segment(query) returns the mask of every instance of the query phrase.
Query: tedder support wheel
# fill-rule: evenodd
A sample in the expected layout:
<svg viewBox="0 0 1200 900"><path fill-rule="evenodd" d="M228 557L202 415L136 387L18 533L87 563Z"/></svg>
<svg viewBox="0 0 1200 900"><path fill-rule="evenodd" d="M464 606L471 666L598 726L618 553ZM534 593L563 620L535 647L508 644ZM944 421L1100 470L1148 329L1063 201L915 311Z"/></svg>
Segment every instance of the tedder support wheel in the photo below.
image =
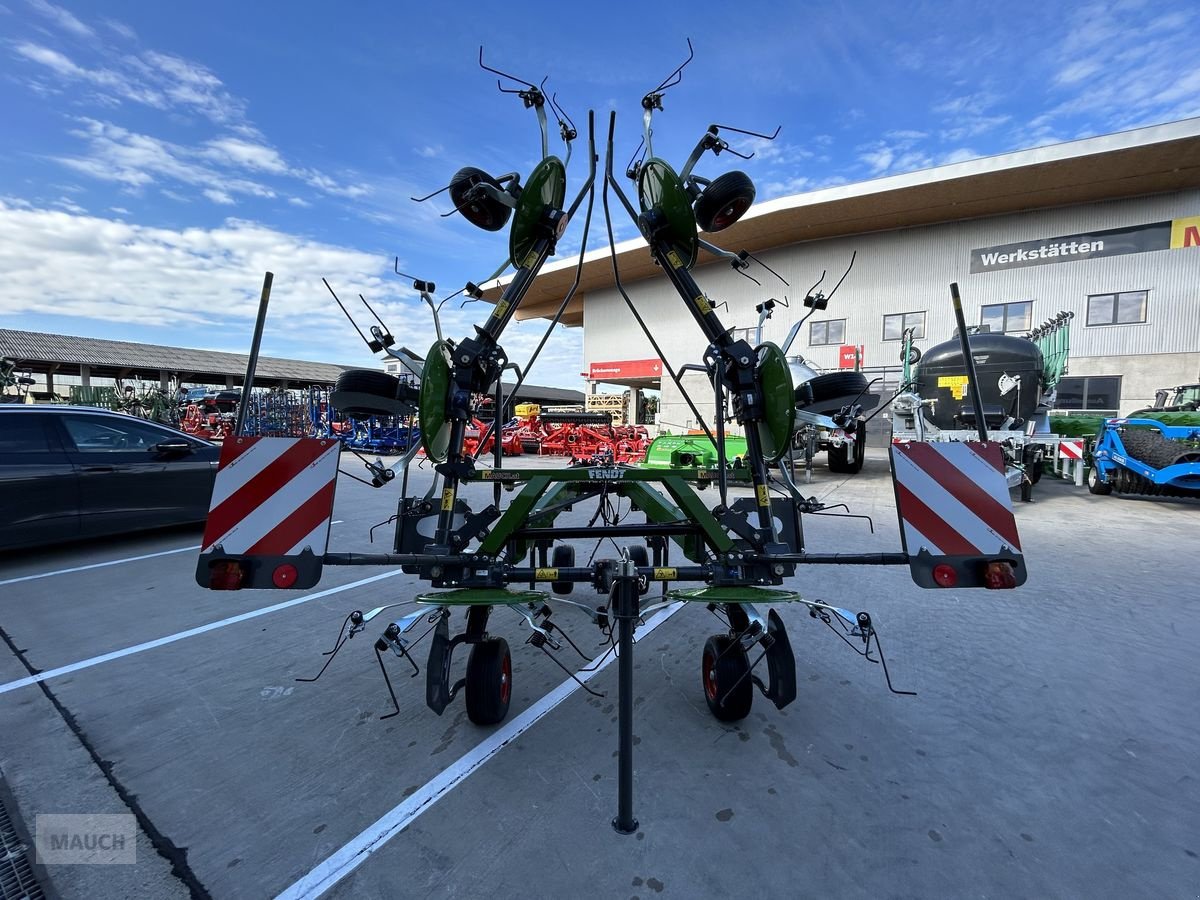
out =
<svg viewBox="0 0 1200 900"><path fill-rule="evenodd" d="M701 230L711 233L719 232L735 223L752 205L757 192L752 181L745 173L738 171L730 171L713 180L703 191L694 206L697 223Z"/></svg>
<svg viewBox="0 0 1200 900"><path fill-rule="evenodd" d="M1112 484L1101 481L1098 473L1098 469L1094 464L1088 473L1088 488L1090 493L1097 495L1108 495L1112 493L1113 489Z"/></svg>
<svg viewBox="0 0 1200 900"><path fill-rule="evenodd" d="M495 725L506 717L510 702L512 689L512 671L511 656L507 642L502 638L490 638L472 646L466 672L465 697L468 718L476 725Z"/></svg>
<svg viewBox="0 0 1200 900"><path fill-rule="evenodd" d="M745 651L736 639L726 634L717 634L708 638L704 647L702 659L702 680L706 701L712 714L720 721L737 721L746 717L751 710L753 698L753 683L749 674L749 661Z"/></svg>

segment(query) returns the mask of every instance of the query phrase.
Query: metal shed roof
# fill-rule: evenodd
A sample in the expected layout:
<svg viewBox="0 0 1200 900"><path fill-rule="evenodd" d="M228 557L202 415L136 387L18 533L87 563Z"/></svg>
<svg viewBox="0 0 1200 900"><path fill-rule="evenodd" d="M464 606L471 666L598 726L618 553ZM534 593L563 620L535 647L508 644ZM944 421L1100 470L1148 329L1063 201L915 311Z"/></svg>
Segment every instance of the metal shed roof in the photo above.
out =
<svg viewBox="0 0 1200 900"><path fill-rule="evenodd" d="M201 380L207 376L244 378L248 359L244 354L6 329L0 329L0 355L17 361L21 367L40 372L53 370L70 374L81 366L88 366L95 377L126 372L156 373L160 370L185 375L185 380ZM287 381L299 384L333 384L344 370L365 367L259 356L255 382ZM579 390L524 384L514 399L569 404L582 404L585 395ZM512 384L506 384L506 393L511 390Z"/></svg>
<svg viewBox="0 0 1200 900"><path fill-rule="evenodd" d="M0 353L38 371L46 371L52 366L68 369L89 366L94 374L103 374L105 370L126 371L165 371L190 376L245 376L248 357L244 354L6 329L0 329ZM307 384L332 384L346 366L317 362L282 359L260 355L256 378L266 380L283 380Z"/></svg>

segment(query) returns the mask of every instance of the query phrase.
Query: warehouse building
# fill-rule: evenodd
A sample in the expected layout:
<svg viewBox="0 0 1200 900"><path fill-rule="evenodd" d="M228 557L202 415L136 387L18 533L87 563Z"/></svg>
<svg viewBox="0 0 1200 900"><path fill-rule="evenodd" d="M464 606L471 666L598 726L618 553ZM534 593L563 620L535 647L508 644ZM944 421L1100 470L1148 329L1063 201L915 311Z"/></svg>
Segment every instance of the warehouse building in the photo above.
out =
<svg viewBox="0 0 1200 900"><path fill-rule="evenodd" d="M1200 380L1200 118L839 186L757 204L740 222L710 239L727 250L749 250L789 282L787 286L760 267L750 266L761 288L717 258L702 254L693 273L727 326L753 340L758 318L755 307L771 297L780 302L764 328L763 338L781 344L804 310L801 300L824 272L818 289L828 293L854 259L853 267L828 306L808 320L788 352L826 370L858 364L887 388L898 384L902 332L912 327L921 350L951 338L955 326L948 285L959 283L969 324L1019 335L1064 311L1073 313L1068 371L1057 396L1060 409L1114 414L1150 404L1156 389ZM662 389L659 424L679 428L697 424L615 287L608 248L586 254L578 293L567 308L564 323L584 327L584 376L592 390ZM617 245L622 282L672 367L700 361L704 348L699 329L638 238ZM552 316L575 277L575 259L546 266L518 311L519 319ZM712 404L703 376L687 375L684 384L706 416Z"/></svg>

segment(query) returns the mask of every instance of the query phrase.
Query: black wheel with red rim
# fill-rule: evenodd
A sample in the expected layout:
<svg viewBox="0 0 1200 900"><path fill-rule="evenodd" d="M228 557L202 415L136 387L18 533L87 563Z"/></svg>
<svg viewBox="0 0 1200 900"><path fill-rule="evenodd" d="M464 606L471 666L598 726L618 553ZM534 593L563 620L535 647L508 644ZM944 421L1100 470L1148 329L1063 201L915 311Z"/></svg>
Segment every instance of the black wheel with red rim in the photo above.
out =
<svg viewBox="0 0 1200 900"><path fill-rule="evenodd" d="M710 233L722 231L737 222L752 205L756 195L756 191L752 181L745 173L738 171L731 171L720 176L709 184L695 203L694 209L697 223L701 230Z"/></svg>
<svg viewBox="0 0 1200 900"><path fill-rule="evenodd" d="M753 698L753 685L751 679L747 654L738 641L727 634L717 634L708 638L705 644L702 657L702 681L706 701L712 714L720 721L737 721L746 717L751 710Z"/></svg>
<svg viewBox="0 0 1200 900"><path fill-rule="evenodd" d="M473 646L468 661L466 675L465 696L468 718L476 725L493 725L503 721L509 708L512 691L512 669L511 656L507 642L502 638L490 638Z"/></svg>

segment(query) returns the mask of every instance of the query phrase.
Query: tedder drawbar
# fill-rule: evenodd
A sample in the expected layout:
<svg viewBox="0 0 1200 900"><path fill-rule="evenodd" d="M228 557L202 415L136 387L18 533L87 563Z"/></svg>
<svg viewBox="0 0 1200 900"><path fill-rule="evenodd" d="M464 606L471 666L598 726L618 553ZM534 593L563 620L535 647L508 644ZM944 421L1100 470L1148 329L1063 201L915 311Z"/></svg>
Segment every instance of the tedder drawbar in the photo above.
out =
<svg viewBox="0 0 1200 900"><path fill-rule="evenodd" d="M721 617L727 627L707 640L701 652L702 688L713 716L727 722L748 716L755 686L780 709L796 698L795 663L784 622L771 605L799 602L871 661L884 661L872 617L805 597L783 584L803 565L908 565L915 583L926 588L1014 588L1027 578L997 443L895 443L890 454L903 549L892 553L817 553L804 546L802 517L829 508L801 494L780 459L790 447L797 417L795 387L781 348L734 337L691 272L700 250L727 260L740 271L754 259L748 251L728 252L700 238L733 225L754 202L754 185L742 171L707 179L692 172L707 151L733 153L721 133L754 134L720 125L710 125L679 172L653 152L651 123L666 90L680 81L686 61L644 98L643 154L626 171L636 187L635 207L613 175L614 113L609 120L603 201L611 250L610 188L636 225L708 344L700 363L672 368L622 285L613 253L614 279L625 301L718 452L715 466L639 467L602 461L561 469L505 469L499 442L487 462L464 451L474 398L491 394L502 411L501 374L513 368L518 389L577 289L595 194L595 114L589 114L588 173L572 203L566 205L566 163L549 152L546 105L557 115L568 161L575 128L545 87L484 67L519 84L512 90L539 118L543 154L523 185L517 172L495 178L480 169L462 168L447 186L456 211L486 231L508 228L511 277L486 321L460 342L442 338L432 283L413 281L434 312L439 337L425 357L417 388L378 371L346 373L331 399L347 415L418 415L421 442L391 467L368 462L372 484L382 487L402 473L393 553L334 552L327 549L340 447L333 440L234 436L225 442L197 570L199 584L216 589L311 588L328 565L397 566L431 585L424 593L347 617L325 667L344 643L386 611L409 606L385 625L374 647L397 712L383 657L393 653L418 670L413 646L431 632L425 675L426 703L438 715L462 692L471 721L485 726L505 719L512 695L512 662L506 641L489 633L489 615L499 607L518 612L532 631L528 642L548 653L574 643L552 617L561 606L591 619L619 662L618 832L633 833L633 654L635 626L652 611L681 602L701 605ZM524 371L509 360L499 341L532 282L586 199L576 278ZM680 381L684 371L701 371L712 386L715 412L711 428ZM578 565L570 541L591 538L624 541L619 557ZM420 449L435 468L434 482L426 496L408 496L408 468ZM559 514L594 500L598 511L587 528L557 525ZM745 438L737 466L726 457L727 409ZM622 497L645 516L644 522L615 521L605 510ZM252 376L269 294L268 274L249 362ZM395 356L391 333L373 326L371 348ZM454 650L469 644L465 678L452 677ZM565 598L575 586L596 592L592 603ZM642 600L657 581L662 594ZM765 681L755 670L765 660Z"/></svg>

